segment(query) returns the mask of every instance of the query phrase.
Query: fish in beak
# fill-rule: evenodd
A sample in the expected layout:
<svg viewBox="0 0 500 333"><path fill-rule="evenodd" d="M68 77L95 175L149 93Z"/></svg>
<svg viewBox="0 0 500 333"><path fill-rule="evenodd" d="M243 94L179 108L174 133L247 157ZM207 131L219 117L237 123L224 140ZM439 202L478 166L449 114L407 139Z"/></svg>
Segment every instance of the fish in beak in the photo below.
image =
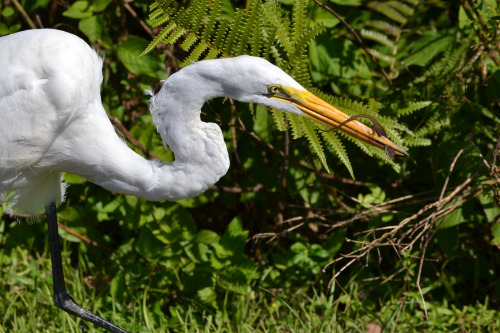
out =
<svg viewBox="0 0 500 333"><path fill-rule="evenodd" d="M302 115L317 122L325 125L333 129L337 129L358 139L377 147L384 149L389 159L396 155L403 156L409 155L406 151L387 138L385 131L382 127L376 120L369 116L363 115L358 115L351 117L309 92L304 90L299 90L294 88L276 85L273 85L268 88L271 97L277 99L290 103L302 111ZM354 119L359 117L365 117L370 119L374 125L373 129Z"/></svg>

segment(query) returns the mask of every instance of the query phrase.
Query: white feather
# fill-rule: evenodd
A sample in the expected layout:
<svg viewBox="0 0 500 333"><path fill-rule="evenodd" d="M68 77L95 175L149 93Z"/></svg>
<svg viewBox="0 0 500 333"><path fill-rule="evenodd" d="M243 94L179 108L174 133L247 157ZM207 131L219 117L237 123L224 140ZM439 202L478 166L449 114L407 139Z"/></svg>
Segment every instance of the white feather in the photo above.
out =
<svg viewBox="0 0 500 333"><path fill-rule="evenodd" d="M267 85L280 84L303 90L301 86L279 68L260 58L245 56L230 59L210 60L195 63L170 76L156 96L151 93L151 112L156 126L165 143L175 153L175 162L161 163L149 161L133 152L116 134L101 103L100 86L102 79L102 59L80 38L61 31L44 29L26 31L0 38L0 120L0 198L13 211L31 214L40 214L46 203L53 201L60 203L64 197L65 186L61 181L61 172L74 173L109 190L153 200L174 200L196 196L218 181L229 169L229 157L220 128L215 124L200 121L200 109L205 101L214 97L227 96L246 102L261 103L295 113L300 114L300 110L293 105L267 97Z"/></svg>

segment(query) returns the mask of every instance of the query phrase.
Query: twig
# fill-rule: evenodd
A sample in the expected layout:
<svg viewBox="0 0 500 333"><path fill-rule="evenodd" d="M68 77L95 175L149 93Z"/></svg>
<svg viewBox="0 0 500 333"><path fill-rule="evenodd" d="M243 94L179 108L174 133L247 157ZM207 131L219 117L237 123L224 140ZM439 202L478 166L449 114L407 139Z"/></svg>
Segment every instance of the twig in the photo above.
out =
<svg viewBox="0 0 500 333"><path fill-rule="evenodd" d="M34 23L29 16L23 7L19 2L18 0L12 0L13 3L17 9L21 14L24 18L26 22L30 27L32 29L37 29L36 25Z"/></svg>
<svg viewBox="0 0 500 333"><path fill-rule="evenodd" d="M138 17L137 13L134 10L128 3L129 2L124 2L124 6L127 11L137 20L139 21L139 23L143 28L150 36L152 38L156 37L155 36L153 32L145 22L145 21Z"/></svg>
<svg viewBox="0 0 500 333"><path fill-rule="evenodd" d="M95 247L102 248L103 248L100 244L80 234L74 230L64 225L60 222L58 220L58 227L63 229L64 230L68 233L76 237L82 241L86 243Z"/></svg>
<svg viewBox="0 0 500 333"><path fill-rule="evenodd" d="M135 147L139 149L144 155L151 159L156 159L161 160L155 156L134 138L126 128L117 118L112 116L109 114L107 114L109 119L115 127L126 139L128 141Z"/></svg>

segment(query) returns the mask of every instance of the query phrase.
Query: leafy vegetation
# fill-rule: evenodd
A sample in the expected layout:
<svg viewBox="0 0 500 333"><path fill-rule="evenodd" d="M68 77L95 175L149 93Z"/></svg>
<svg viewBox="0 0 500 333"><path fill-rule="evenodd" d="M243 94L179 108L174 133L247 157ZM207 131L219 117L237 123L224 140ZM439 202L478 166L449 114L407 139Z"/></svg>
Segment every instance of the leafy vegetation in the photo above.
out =
<svg viewBox="0 0 500 333"><path fill-rule="evenodd" d="M59 209L68 290L80 303L132 332L172 331L229 332L312 332L366 331L373 324L387 331L500 331L500 196L498 163L500 98L499 5L494 0L446 2L400 1L188 1L126 2L106 0L66 2L12 0L0 2L0 36L36 26L58 28L80 35L104 55L102 101L116 128L139 154L168 161L175 157L164 149L150 116L144 92L193 60L249 53L270 59L299 80L302 84L347 113L373 115L397 143L409 148L410 157L387 164L384 153L333 132L325 132L300 119L258 106L220 100L209 101L203 110L203 118L222 126L231 158L231 170L215 187L199 197L182 201L154 203L106 191L74 175L64 175L70 185L67 200ZM85 324L54 307L45 223L28 224L20 217L2 215L0 222L0 332L74 332Z"/></svg>

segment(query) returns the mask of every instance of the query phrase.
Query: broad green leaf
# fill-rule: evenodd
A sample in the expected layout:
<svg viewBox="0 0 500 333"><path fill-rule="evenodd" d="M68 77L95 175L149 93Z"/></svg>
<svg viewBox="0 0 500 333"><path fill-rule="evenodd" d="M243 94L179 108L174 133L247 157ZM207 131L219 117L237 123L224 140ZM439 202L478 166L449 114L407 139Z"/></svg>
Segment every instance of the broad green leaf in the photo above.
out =
<svg viewBox="0 0 500 333"><path fill-rule="evenodd" d="M164 220L158 221L159 228L153 231L153 233L157 239L167 244L183 241L190 241L195 237L196 231L196 225L191 215L185 208L178 204L174 204L166 209Z"/></svg>
<svg viewBox="0 0 500 333"><path fill-rule="evenodd" d="M220 238L220 236L216 233L210 230L202 230L197 233L195 240L196 242L209 245L215 243L219 242Z"/></svg>
<svg viewBox="0 0 500 333"><path fill-rule="evenodd" d="M6 7L1 11L1 15L4 17L8 17L14 15L15 12L13 8L11 7Z"/></svg>
<svg viewBox="0 0 500 333"><path fill-rule="evenodd" d="M143 50L147 47L148 43L146 40L139 37L131 37L119 45L117 52L119 58L128 70L136 74L144 74L157 79L166 79L166 68L162 60L157 56L151 53L145 55L140 57L139 56Z"/></svg>
<svg viewBox="0 0 500 333"><path fill-rule="evenodd" d="M319 6L315 6L311 13L311 23L317 24L321 24L326 28L332 28L337 25L340 21L333 15Z"/></svg>
<svg viewBox="0 0 500 333"><path fill-rule="evenodd" d="M112 44L111 43L110 38L106 30L106 21L102 17L93 15L95 16L84 18L79 22L79 28L89 39L92 43L99 42L106 48L110 48Z"/></svg>
<svg viewBox="0 0 500 333"><path fill-rule="evenodd" d="M238 255L242 253L244 249L248 235L248 231L244 231L242 227L242 222L240 217L237 217L232 220L228 226L226 231L222 237L220 241L220 245L225 249L231 251L234 255Z"/></svg>
<svg viewBox="0 0 500 333"><path fill-rule="evenodd" d="M323 244L323 248L329 253L331 257L335 256L335 255L341 248L344 243L345 235L346 232L345 229L337 229L337 230L331 233Z"/></svg>
<svg viewBox="0 0 500 333"><path fill-rule="evenodd" d="M326 79L325 75L337 77L348 78L358 77L367 79L371 78L369 70L357 46L347 39L343 38L331 38L326 34L322 34L315 39L310 45L309 54L311 63L313 67L313 79L317 81Z"/></svg>
<svg viewBox="0 0 500 333"><path fill-rule="evenodd" d="M214 288L208 287L207 287L198 291L197 294L198 298L202 301L207 304L214 305L217 295L213 289Z"/></svg>
<svg viewBox="0 0 500 333"><path fill-rule="evenodd" d="M452 36L439 33L435 31L429 31L423 33L421 37L415 42L410 45L408 50L407 50L401 54L410 54L407 58L402 59L407 66L413 65L424 66L428 64L434 57L440 53L445 51L449 45L454 39Z"/></svg>
<svg viewBox="0 0 500 333"><path fill-rule="evenodd" d="M88 1L77 1L72 4L70 8L63 13L63 15L71 18L78 19L87 18L92 16L93 14L93 9L91 5Z"/></svg>
<svg viewBox="0 0 500 333"><path fill-rule="evenodd" d="M147 259L156 260L161 253L163 249L164 245L156 238L148 227L142 227L135 247L138 253L147 258Z"/></svg>
<svg viewBox="0 0 500 333"><path fill-rule="evenodd" d="M493 223L498 220L498 218L500 214L500 208L493 197L492 198L493 194L489 193L487 194L481 194L479 197L483 210L486 216L486 218L489 223Z"/></svg>
<svg viewBox="0 0 500 333"><path fill-rule="evenodd" d="M436 224L439 229L444 229L452 227L460 224L464 222L465 222L465 220L462 213L462 207L459 207L454 210L443 218L439 220Z"/></svg>
<svg viewBox="0 0 500 333"><path fill-rule="evenodd" d="M74 185L79 184L83 184L87 181L84 178L74 174L69 173L65 173L64 176L64 181L65 181L69 184Z"/></svg>
<svg viewBox="0 0 500 333"><path fill-rule="evenodd" d="M261 105L257 105L255 112L256 116L253 127L254 131L265 141L268 142L272 141L274 128L273 123L273 117L267 109Z"/></svg>
<svg viewBox="0 0 500 333"><path fill-rule="evenodd" d="M93 8L95 12L100 12L106 9L108 6L110 4L114 1L112 0L94 0L93 3Z"/></svg>
<svg viewBox="0 0 500 333"><path fill-rule="evenodd" d="M125 280L124 275L122 271L119 272L114 276L111 282L110 289L110 293L114 298L119 300L123 299L123 295L125 290Z"/></svg>

